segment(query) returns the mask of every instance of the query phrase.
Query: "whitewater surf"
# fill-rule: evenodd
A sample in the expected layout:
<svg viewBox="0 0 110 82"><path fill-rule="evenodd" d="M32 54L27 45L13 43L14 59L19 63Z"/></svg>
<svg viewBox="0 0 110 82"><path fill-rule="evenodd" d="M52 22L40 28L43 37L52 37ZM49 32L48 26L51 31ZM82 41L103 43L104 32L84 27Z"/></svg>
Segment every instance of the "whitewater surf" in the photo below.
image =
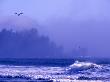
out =
<svg viewBox="0 0 110 82"><path fill-rule="evenodd" d="M0 66L0 82L4 81L7 82L21 82L19 81L26 82L110 82L110 64L101 63L99 64L89 61L72 60L60 59L59 60L57 59L52 62L52 60L46 59L48 60L44 60L43 59L41 63L40 61L42 60L24 60L23 61L21 60L22 63L18 62L18 60L10 61L4 63L0 61L1 65ZM33 63L29 65L27 63L34 61L33 62ZM9 62L13 62L13 64L9 64ZM40 63L40 65L36 64L39 63ZM58 63L60 60L60 64ZM63 65L61 64L66 63ZM57 65L54 65L55 64Z"/></svg>

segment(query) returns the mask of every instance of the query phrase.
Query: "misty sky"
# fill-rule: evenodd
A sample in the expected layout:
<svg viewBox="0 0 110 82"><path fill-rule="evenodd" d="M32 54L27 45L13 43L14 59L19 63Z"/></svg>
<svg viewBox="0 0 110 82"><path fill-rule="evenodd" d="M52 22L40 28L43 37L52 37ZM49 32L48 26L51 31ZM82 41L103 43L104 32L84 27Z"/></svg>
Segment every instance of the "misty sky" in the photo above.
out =
<svg viewBox="0 0 110 82"><path fill-rule="evenodd" d="M88 55L99 56L108 56L110 57L110 15L110 0L0 0L0 24L6 25L16 25L17 29L29 28L26 26L34 27L37 25L41 27L38 27L40 33L43 34L47 35L49 36L51 40L55 41L58 45L62 45L65 47L65 51L71 51L74 47L75 49L75 45L82 45L80 46L88 49ZM13 14L16 12L22 12L25 14L18 18L18 17Z"/></svg>

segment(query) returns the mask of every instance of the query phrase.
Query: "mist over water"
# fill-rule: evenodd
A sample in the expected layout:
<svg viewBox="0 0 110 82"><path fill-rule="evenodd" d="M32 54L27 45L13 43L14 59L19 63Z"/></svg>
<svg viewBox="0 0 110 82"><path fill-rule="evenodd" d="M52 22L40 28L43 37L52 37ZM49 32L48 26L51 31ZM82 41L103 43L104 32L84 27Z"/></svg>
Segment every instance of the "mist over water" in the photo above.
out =
<svg viewBox="0 0 110 82"><path fill-rule="evenodd" d="M78 46L87 50L87 55L92 56L108 57L110 53L109 49L110 47L109 42L110 28L109 30L110 23L109 25L110 18L109 1L107 0L88 0L90 1L84 0L83 1L77 0L78 1L72 0L65 1L63 0L52 0L54 1L49 0L45 1L43 0L39 1L33 0L29 1L21 0L15 0L17 1L11 0L13 1L7 0L3 0L5 1L1 1L0 6L1 15L0 16L0 28L11 28L19 30L24 29L37 28L39 32L39 34L44 35L49 37L51 41L55 42L58 46L60 45L64 47L64 52L73 54L74 50L77 50ZM23 15L19 17L15 16L14 12L21 12L25 13ZM26 2L27 2L27 4L23 4Z"/></svg>
<svg viewBox="0 0 110 82"><path fill-rule="evenodd" d="M32 82L110 82L110 37L110 8L110 0L0 0L0 81L9 82L14 82L18 81L27 82L31 81Z"/></svg>

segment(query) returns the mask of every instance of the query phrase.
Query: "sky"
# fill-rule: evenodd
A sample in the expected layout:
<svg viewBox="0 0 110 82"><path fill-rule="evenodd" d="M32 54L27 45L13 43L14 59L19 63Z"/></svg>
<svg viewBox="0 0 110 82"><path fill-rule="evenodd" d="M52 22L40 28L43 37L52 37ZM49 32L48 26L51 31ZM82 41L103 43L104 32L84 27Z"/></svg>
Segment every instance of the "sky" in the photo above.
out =
<svg viewBox="0 0 110 82"><path fill-rule="evenodd" d="M37 27L40 33L44 35L48 35L52 41L54 41L57 45L61 45L64 46L65 52L69 52L73 50L72 49L76 47L76 45L80 45L80 46L88 49L88 55L93 56L103 56L110 57L110 37L110 22L109 24L110 18L110 1L108 0L0 0L0 24L3 25L7 24L16 25L17 27L13 29L28 29L27 26L34 27L37 25L39 27ZM24 14L18 18L14 13L16 12L23 12Z"/></svg>

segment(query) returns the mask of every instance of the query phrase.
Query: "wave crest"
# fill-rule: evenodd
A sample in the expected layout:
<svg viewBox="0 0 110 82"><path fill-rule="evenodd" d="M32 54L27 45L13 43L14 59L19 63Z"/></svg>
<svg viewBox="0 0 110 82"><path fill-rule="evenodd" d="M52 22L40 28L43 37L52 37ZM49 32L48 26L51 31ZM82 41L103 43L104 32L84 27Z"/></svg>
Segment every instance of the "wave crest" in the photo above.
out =
<svg viewBox="0 0 110 82"><path fill-rule="evenodd" d="M95 63L88 62L84 62L74 61L76 62L72 64L68 67L67 67L66 71L70 73L79 73L77 72L81 71L94 68L102 68L102 66L100 65L95 64Z"/></svg>
<svg viewBox="0 0 110 82"><path fill-rule="evenodd" d="M97 68L101 67L101 66L94 63L88 62L84 62L74 61L76 62L68 67L72 67L70 68L75 67L79 67L77 68L82 67L99 67Z"/></svg>

